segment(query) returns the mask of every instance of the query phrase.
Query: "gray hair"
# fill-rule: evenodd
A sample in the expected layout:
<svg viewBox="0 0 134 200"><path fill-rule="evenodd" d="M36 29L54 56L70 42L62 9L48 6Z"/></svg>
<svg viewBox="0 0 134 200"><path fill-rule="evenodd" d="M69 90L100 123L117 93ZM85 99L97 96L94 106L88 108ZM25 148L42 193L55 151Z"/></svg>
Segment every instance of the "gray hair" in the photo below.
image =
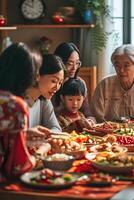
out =
<svg viewBox="0 0 134 200"><path fill-rule="evenodd" d="M119 47L117 47L114 51L111 56L111 62L113 63L115 56L120 55L118 56L124 55L128 56L128 57L134 64L134 45L128 44L124 44L126 45L123 45Z"/></svg>

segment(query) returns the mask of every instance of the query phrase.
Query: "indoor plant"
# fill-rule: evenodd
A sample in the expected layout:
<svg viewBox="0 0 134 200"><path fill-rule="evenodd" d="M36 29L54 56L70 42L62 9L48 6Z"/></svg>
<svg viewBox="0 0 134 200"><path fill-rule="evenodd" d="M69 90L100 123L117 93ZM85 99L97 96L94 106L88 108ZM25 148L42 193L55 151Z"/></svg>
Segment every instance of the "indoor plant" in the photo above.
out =
<svg viewBox="0 0 134 200"><path fill-rule="evenodd" d="M92 12L94 17L93 18L93 22L95 25L96 26L92 29L91 30L91 40L92 46L97 52L101 51L106 44L106 42L110 33L105 32L104 27L104 18L109 18L110 16L110 11L109 7L105 4L105 0L74 0L74 5L77 11L77 12L81 19L82 21L83 16L83 12L88 9L90 9Z"/></svg>

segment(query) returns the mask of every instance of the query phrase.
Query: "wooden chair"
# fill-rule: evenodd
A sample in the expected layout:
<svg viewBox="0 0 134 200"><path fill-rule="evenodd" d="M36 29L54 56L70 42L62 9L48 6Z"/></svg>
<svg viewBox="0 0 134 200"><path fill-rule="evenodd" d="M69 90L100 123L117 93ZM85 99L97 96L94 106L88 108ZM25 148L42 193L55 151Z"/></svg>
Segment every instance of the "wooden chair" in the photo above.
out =
<svg viewBox="0 0 134 200"><path fill-rule="evenodd" d="M97 81L97 71L96 66L92 66L94 67L81 67L79 72L79 76L84 80L87 86L88 94L89 103L96 87Z"/></svg>

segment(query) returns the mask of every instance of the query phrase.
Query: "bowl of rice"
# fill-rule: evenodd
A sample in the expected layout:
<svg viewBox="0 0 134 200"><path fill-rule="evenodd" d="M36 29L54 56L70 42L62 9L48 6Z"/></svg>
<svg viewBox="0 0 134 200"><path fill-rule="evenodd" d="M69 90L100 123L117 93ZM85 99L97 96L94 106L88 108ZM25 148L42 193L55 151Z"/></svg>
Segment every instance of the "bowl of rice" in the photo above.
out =
<svg viewBox="0 0 134 200"><path fill-rule="evenodd" d="M62 171L69 170L67 169L71 168L73 161L75 160L73 156L62 153L57 153L53 154L49 156L47 156L44 160L44 167L47 168L54 170Z"/></svg>

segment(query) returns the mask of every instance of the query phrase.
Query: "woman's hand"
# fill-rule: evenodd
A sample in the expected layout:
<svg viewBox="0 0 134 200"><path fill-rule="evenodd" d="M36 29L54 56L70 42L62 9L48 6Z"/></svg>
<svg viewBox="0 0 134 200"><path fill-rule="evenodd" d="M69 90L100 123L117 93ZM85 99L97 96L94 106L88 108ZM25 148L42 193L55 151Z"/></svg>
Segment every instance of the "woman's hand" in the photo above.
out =
<svg viewBox="0 0 134 200"><path fill-rule="evenodd" d="M43 157L47 156L47 154L51 149L51 145L48 143L44 143L42 144L41 144L38 148L36 152L37 155L39 155L39 157L41 156L45 156Z"/></svg>
<svg viewBox="0 0 134 200"><path fill-rule="evenodd" d="M32 139L33 140L34 139L35 140L39 138L48 138L50 136L51 132L51 130L45 127L41 126L37 126L32 128L27 129L27 136L28 140Z"/></svg>

